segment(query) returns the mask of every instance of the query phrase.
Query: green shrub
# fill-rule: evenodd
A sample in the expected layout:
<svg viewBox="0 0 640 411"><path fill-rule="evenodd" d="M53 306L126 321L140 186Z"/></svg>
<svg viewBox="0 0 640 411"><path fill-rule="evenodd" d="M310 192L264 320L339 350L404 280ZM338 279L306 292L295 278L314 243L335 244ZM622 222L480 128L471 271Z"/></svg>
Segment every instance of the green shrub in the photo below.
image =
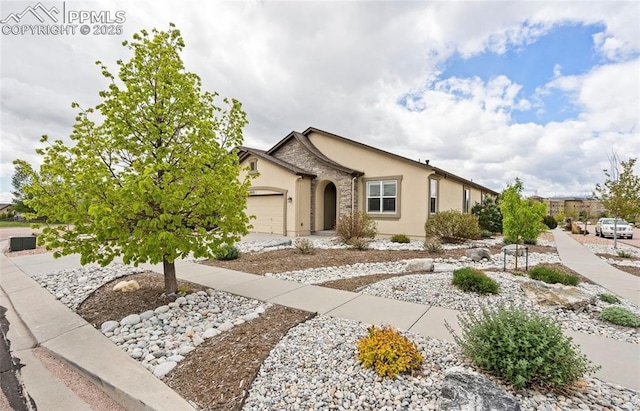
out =
<svg viewBox="0 0 640 411"><path fill-rule="evenodd" d="M466 312L458 317L462 330L462 337L454 336L455 340L461 347L463 352L475 365L512 384L517 388L530 387L553 389L561 388L578 380L586 374L596 371L599 367L594 366L585 355L581 354L570 338L563 335L560 325L552 319L521 309L499 307L493 311L483 308L480 313Z"/></svg>
<svg viewBox="0 0 640 411"><path fill-rule="evenodd" d="M474 292L482 294L498 294L498 283L480 270L469 267L458 269L453 272L453 277L452 284L458 288L466 292Z"/></svg>
<svg viewBox="0 0 640 411"><path fill-rule="evenodd" d="M315 248L314 244L311 240L304 238L297 238L294 243L294 248L295 252L301 254L310 255L315 253Z"/></svg>
<svg viewBox="0 0 640 411"><path fill-rule="evenodd" d="M611 323L618 325L635 328L640 327L640 315L634 313L625 308L614 306L609 306L601 311L600 318Z"/></svg>
<svg viewBox="0 0 640 411"><path fill-rule="evenodd" d="M616 296L612 294L604 293L600 293L599 295L598 293L598 298L602 301L606 302L610 304L616 304L620 303L620 299Z"/></svg>
<svg viewBox="0 0 640 411"><path fill-rule="evenodd" d="M239 256L239 252L238 248L232 245L227 244L223 244L218 250L216 254L216 260L236 260Z"/></svg>
<svg viewBox="0 0 640 411"><path fill-rule="evenodd" d="M347 214L340 216L336 228L339 239L344 243L349 243L352 239L361 238L368 238L373 239L377 233L377 227L376 222L365 212L361 211L351 214Z"/></svg>
<svg viewBox="0 0 640 411"><path fill-rule="evenodd" d="M478 223L480 228L489 232L502 233L502 214L498 205L491 197L486 197L482 203L475 203L470 212L478 217Z"/></svg>
<svg viewBox="0 0 640 411"><path fill-rule="evenodd" d="M480 235L481 235L482 238L491 238L492 236L492 232L488 230L482 230Z"/></svg>
<svg viewBox="0 0 640 411"><path fill-rule="evenodd" d="M632 258L633 256L631 253L624 250L619 250L617 253L618 257L623 258Z"/></svg>
<svg viewBox="0 0 640 411"><path fill-rule="evenodd" d="M529 245L536 245L537 243L537 239L524 239L523 242L524 244Z"/></svg>
<svg viewBox="0 0 640 411"><path fill-rule="evenodd" d="M550 229L555 229L558 225L557 221L556 220L553 216L548 215L543 218L543 223Z"/></svg>
<svg viewBox="0 0 640 411"><path fill-rule="evenodd" d="M373 326L368 329L368 336L364 337L357 342L358 358L364 368L373 368L379 376L383 377L387 376L392 378L401 373L405 373L419 368L423 360L422 354L419 351L415 343L400 334L395 330L389 327L379 328Z"/></svg>
<svg viewBox="0 0 640 411"><path fill-rule="evenodd" d="M529 270L528 274L530 278L552 284L559 283L565 285L577 286L579 284L580 280L578 276L564 272L558 269L542 265L533 267Z"/></svg>
<svg viewBox="0 0 640 411"><path fill-rule="evenodd" d="M410 238L404 234L396 234L391 237L390 241L394 243L410 243Z"/></svg>
<svg viewBox="0 0 640 411"><path fill-rule="evenodd" d="M476 215L463 213L454 210L451 210L438 213L430 217L425 224L425 229L426 237L436 237L445 242L460 242L469 239L475 238L479 236L481 232L480 228L478 224L478 219Z"/></svg>
<svg viewBox="0 0 640 411"><path fill-rule="evenodd" d="M357 237L359 238L353 238L347 242L348 245L353 249L354 249L362 251L368 250L370 241L365 238L361 238Z"/></svg>
<svg viewBox="0 0 640 411"><path fill-rule="evenodd" d="M444 250L443 246L439 239L435 238L428 238L424 243L423 245L425 250L430 253L439 254L443 254Z"/></svg>

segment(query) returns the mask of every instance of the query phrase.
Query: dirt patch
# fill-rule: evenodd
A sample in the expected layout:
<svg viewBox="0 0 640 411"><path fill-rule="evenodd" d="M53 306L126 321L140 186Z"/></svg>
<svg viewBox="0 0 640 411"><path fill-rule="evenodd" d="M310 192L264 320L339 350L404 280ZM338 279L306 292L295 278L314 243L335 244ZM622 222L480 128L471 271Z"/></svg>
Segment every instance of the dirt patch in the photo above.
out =
<svg viewBox="0 0 640 411"><path fill-rule="evenodd" d="M333 280L318 284L325 287L347 291L355 291L373 283L396 277L408 275L413 275L416 273L407 273L405 274L375 274L363 276Z"/></svg>
<svg viewBox="0 0 640 411"><path fill-rule="evenodd" d="M281 306L272 306L256 319L236 326L229 331L207 340L188 355L165 379L165 383L186 399L193 401L205 410L240 410L247 395L247 391L258 372L262 363L276 345L289 329L315 315L311 313Z"/></svg>
<svg viewBox="0 0 640 411"><path fill-rule="evenodd" d="M621 257L617 255L605 253L596 253L597 256L617 261L640 261L640 258L634 256L628 257Z"/></svg>

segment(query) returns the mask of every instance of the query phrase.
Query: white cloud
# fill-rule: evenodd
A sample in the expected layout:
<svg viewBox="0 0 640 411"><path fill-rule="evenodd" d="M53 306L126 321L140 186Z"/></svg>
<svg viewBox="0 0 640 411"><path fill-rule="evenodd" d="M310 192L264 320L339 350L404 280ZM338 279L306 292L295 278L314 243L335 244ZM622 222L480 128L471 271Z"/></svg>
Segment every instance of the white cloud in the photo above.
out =
<svg viewBox="0 0 640 411"><path fill-rule="evenodd" d="M177 7L172 1L128 2L87 2L92 9L126 10L125 36L2 37L2 114L0 180L6 182L14 170L10 163L15 157L37 162L33 149L42 133L55 138L67 138L76 113L68 107L73 100L88 106L98 103L97 92L107 86L93 62L100 59L115 71L117 58L128 58L129 54L119 43L141 27L165 29L172 20L181 30L187 45L182 56L188 69L201 76L204 88L240 99L251 123L245 130L246 144L267 148L291 131L314 126L413 158L430 159L431 163L499 190L518 175L539 194L558 192L585 193L602 178L602 154L615 148L621 153L640 153L638 129L638 60L627 60L640 50L638 3L582 2L304 2L186 2ZM563 76L561 67L555 67L552 81L538 91L538 97L555 90L571 95L579 111L578 119L548 124L514 124L511 112L539 108L537 100L520 98L521 85L502 75L485 82L478 78L439 78L438 66L457 51L467 57L489 51L502 53L511 48L523 48L558 24L603 24L602 32L594 37L594 47L603 57L602 65L581 76ZM396 102L409 93L412 97L407 109Z"/></svg>

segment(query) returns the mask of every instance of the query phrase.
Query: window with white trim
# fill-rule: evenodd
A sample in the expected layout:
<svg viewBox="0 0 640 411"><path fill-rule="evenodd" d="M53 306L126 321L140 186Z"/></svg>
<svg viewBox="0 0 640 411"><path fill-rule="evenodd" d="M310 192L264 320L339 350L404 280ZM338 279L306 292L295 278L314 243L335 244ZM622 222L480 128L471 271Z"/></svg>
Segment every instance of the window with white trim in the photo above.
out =
<svg viewBox="0 0 640 411"><path fill-rule="evenodd" d="M429 209L429 213L437 213L438 211L438 180L436 179L430 179L430 196Z"/></svg>
<svg viewBox="0 0 640 411"><path fill-rule="evenodd" d="M367 213L378 213L382 214L386 213L393 214L397 213L397 181L393 180L388 181L368 181L366 193L367 195Z"/></svg>
<svg viewBox="0 0 640 411"><path fill-rule="evenodd" d="M463 191L463 212L465 213L469 213L470 211L470 189L468 188L464 188Z"/></svg>

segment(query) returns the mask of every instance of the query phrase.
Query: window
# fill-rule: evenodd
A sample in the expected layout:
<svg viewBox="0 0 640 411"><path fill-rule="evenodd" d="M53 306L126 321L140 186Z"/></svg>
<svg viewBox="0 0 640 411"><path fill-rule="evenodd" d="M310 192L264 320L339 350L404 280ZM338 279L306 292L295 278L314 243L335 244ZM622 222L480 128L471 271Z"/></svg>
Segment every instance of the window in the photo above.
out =
<svg viewBox="0 0 640 411"><path fill-rule="evenodd" d="M468 188L463 188L463 212L465 213L469 213L470 211L470 189Z"/></svg>
<svg viewBox="0 0 640 411"><path fill-rule="evenodd" d="M429 189L430 193L429 212L430 213L437 213L438 211L438 180L434 179L430 179L430 185Z"/></svg>
<svg viewBox="0 0 640 411"><path fill-rule="evenodd" d="M249 161L249 174L252 174L257 173L257 159L254 159Z"/></svg>
<svg viewBox="0 0 640 411"><path fill-rule="evenodd" d="M397 181L369 181L367 184L367 213L384 213L397 214Z"/></svg>

